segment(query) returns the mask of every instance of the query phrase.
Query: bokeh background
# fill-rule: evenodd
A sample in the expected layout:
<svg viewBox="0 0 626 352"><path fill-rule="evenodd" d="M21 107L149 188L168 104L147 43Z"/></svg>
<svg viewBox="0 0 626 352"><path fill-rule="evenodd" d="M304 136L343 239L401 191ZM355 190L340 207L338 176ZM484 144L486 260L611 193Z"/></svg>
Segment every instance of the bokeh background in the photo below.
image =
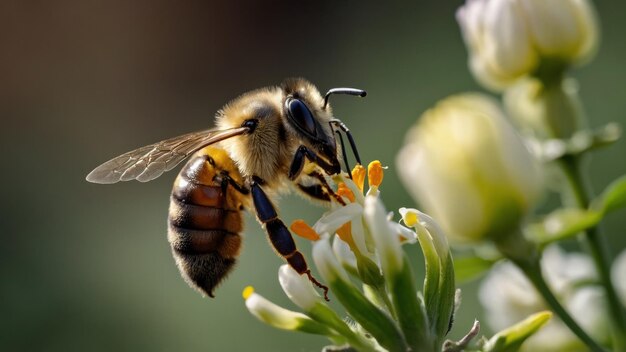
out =
<svg viewBox="0 0 626 352"><path fill-rule="evenodd" d="M245 309L240 293L247 284L275 302L291 307L277 283L277 268L283 263L271 250L259 225L248 215L243 253L237 269L218 290L216 299L203 298L180 280L165 237L168 198L175 171L145 185L135 182L105 186L86 183L83 178L93 167L115 155L165 138L211 126L214 112L229 100L250 89L279 83L286 76L304 76L324 90L341 85L367 89L368 98L334 97L335 113L351 127L365 160L381 159L389 167L383 187L383 198L389 209L415 205L398 182L393 162L408 127L434 102L452 93L479 89L466 68L466 54L453 13L462 1L365 2L361 1L256 1L244 3L215 1L0 1L0 143L2 150L0 245L0 350L90 351L131 350L172 351L318 351L327 342L320 337L277 331L257 321ZM626 122L626 41L625 2L611 0L596 3L602 22L602 44L596 60L576 72L592 127L613 121ZM626 171L625 141L595 155L590 168L596 190ZM464 301L451 336L458 339L480 313L473 284L463 285ZM312 221L324 211L292 195L279 202L287 224L298 217ZM625 247L626 212L611 214L605 224L613 254ZM422 264L418 247L408 249L418 269ZM310 254L310 244L298 239L302 252Z"/></svg>

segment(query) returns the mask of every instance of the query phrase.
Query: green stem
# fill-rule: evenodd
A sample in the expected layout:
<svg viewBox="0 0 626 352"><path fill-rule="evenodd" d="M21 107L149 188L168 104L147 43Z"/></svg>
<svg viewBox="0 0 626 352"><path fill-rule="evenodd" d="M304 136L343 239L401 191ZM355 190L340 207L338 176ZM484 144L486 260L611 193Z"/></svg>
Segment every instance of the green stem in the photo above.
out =
<svg viewBox="0 0 626 352"><path fill-rule="evenodd" d="M615 351L626 351L626 318L622 307L611 281L610 271L609 256L607 255L606 244L597 227L594 227L587 230L584 234L590 254L598 271L601 283L606 293L608 303L609 315L612 321L612 327L613 347ZM572 156L561 160L560 165L567 179L569 187L576 205L581 208L588 208L590 201L589 192L587 192L580 165L580 159L576 157Z"/></svg>
<svg viewBox="0 0 626 352"><path fill-rule="evenodd" d="M563 307L554 295L548 286L543 277L539 263L539 260L517 260L513 259L513 261L525 274L542 296L551 308L580 340L588 346L591 351L598 352L602 352L605 350L596 342L580 327Z"/></svg>
<svg viewBox="0 0 626 352"><path fill-rule="evenodd" d="M384 286L380 285L382 286L370 286L378 299L380 301L384 304L387 310L390 314L394 320L397 320L397 316L395 310L387 292Z"/></svg>

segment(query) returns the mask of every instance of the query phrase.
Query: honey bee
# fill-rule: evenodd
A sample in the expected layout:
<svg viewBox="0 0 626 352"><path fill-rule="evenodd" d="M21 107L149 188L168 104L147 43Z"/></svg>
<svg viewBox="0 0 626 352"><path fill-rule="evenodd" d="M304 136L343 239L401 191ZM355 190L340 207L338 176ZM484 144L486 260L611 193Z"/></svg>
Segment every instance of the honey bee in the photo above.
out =
<svg viewBox="0 0 626 352"><path fill-rule="evenodd" d="M215 288L233 268L241 246L242 210L253 207L258 220L266 232L273 248L295 270L323 290L326 300L328 288L313 278L303 255L297 248L289 230L279 217L271 198L280 192L290 188L295 189L309 199L327 204L333 201L343 204L342 198L336 195L326 178L341 172L340 149L346 169L350 171L341 131L346 135L357 163L360 159L353 137L344 123L334 117L328 99L333 94L366 95L366 91L350 88L334 88L323 97L314 85L302 78L285 80L280 86L268 87L245 93L224 106L216 115L217 128L178 136L125 153L100 165L87 176L87 181L106 184L132 180L147 182L172 169L190 155L194 154L180 172L172 190L168 221L168 239L181 274L191 286L212 297ZM336 145L338 135L341 146Z"/></svg>

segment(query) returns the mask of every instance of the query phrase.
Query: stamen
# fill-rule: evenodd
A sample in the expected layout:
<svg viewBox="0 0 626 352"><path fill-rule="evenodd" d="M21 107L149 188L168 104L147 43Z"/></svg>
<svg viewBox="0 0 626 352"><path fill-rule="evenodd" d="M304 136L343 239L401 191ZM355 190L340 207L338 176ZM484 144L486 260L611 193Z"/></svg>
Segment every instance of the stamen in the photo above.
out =
<svg viewBox="0 0 626 352"><path fill-rule="evenodd" d="M345 183L341 182L343 183L339 183L338 188L336 192L337 195L348 198L350 202L354 202L355 201L355 197L352 191L347 187Z"/></svg>
<svg viewBox="0 0 626 352"><path fill-rule="evenodd" d="M379 187L383 180L384 175L383 168L380 161L376 160L371 162L368 166L368 181L369 187Z"/></svg>
<svg viewBox="0 0 626 352"><path fill-rule="evenodd" d="M245 287L242 293L242 295L244 299L248 299L254 292L254 288L252 286L248 286L246 287Z"/></svg>
<svg viewBox="0 0 626 352"><path fill-rule="evenodd" d="M320 239L320 235L311 227L303 220L299 219L294 221L293 221L290 227L291 231L297 235L301 237L312 241L316 241Z"/></svg>
<svg viewBox="0 0 626 352"><path fill-rule="evenodd" d="M363 191L365 176L365 171L364 167L360 164L358 164L353 168L352 172L352 176L353 180L360 190Z"/></svg>

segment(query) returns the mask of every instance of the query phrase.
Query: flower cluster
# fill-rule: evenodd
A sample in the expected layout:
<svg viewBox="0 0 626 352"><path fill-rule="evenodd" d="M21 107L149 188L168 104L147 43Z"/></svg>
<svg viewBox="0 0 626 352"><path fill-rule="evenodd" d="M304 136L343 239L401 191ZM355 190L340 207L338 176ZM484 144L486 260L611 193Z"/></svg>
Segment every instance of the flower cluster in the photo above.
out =
<svg viewBox="0 0 626 352"><path fill-rule="evenodd" d="M253 315L266 323L278 328L324 335L336 346L348 345L360 351L386 350L391 351L439 351L451 324L455 298L455 287L452 260L446 238L439 226L428 216L414 209L399 209L405 226L394 221L381 202L379 188L383 178L383 166L377 160L368 166L368 190L363 194L365 171L362 166L356 166L351 179L341 175L334 179L338 186L337 194L345 200L346 206L336 206L326 213L311 227L299 219L292 224L292 232L315 241L313 248L313 260L324 282L328 284L331 293L341 304L350 318L350 322L343 320L340 314L331 309L312 287L310 282L285 265L279 269L279 281L285 293L302 312L291 311L273 304L249 288L243 292L247 307ZM408 258L402 249L402 245L418 242L422 246L427 266L427 272L422 293L419 293Z"/></svg>

